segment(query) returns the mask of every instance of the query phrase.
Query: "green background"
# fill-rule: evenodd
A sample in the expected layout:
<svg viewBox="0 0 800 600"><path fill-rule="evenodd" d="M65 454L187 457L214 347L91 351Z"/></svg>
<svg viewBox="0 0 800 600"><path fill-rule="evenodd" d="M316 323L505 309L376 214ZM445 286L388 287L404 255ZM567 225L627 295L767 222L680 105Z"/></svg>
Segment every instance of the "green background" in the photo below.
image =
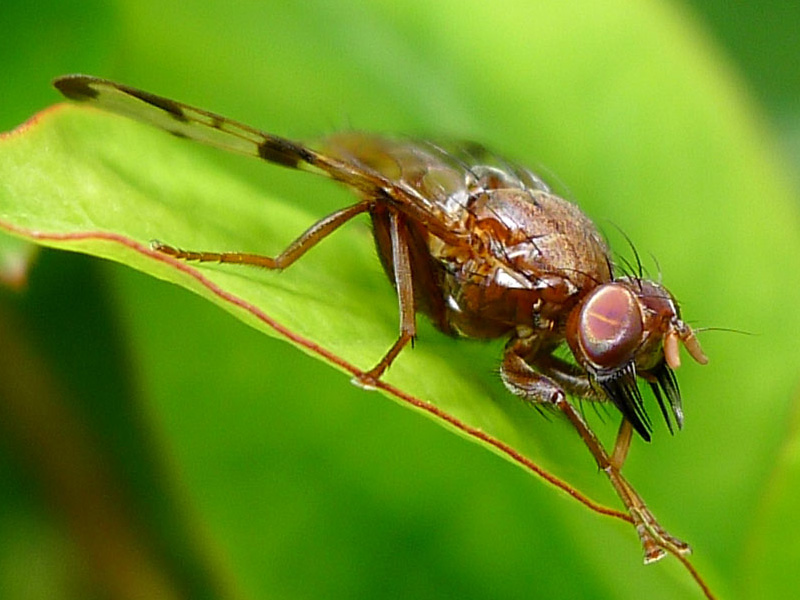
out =
<svg viewBox="0 0 800 600"><path fill-rule="evenodd" d="M303 3L292 9L265 3L170 5L139 3L15 3L6 8L0 47L5 72L0 124L7 131L58 98L48 83L55 75L79 71L104 76L217 111L283 135L305 139L346 127L474 138L542 170L606 229L620 253L626 249L609 222L627 231L645 257L653 253L690 322L749 331L752 336L710 331L701 338L712 363L703 368L688 364L679 374L687 408L687 430L671 439L661 427L651 445L636 443L625 471L667 526L694 543L696 566L723 597L783 597L796 587L797 529L791 510L799 488L796 452L798 249L796 196L790 191L799 169L796 10L776 2L732 10L725 5L634 2L503 3ZM2 293L5 356L0 508L0 596L16 598L165 597L504 597L680 598L700 595L673 560L643 568L631 529L594 514L491 453L378 395L355 389L346 377L277 340L261 335L194 295L119 266L72 254L43 251L23 293ZM256 188L319 216L346 201L328 182L199 149L190 150ZM556 470L608 504L617 505L585 452L579 448ZM463 352L491 377L499 347L468 344ZM555 430L543 440L574 446L567 429L533 416L531 426ZM442 343L428 326L417 346ZM381 281L377 265L366 281Z"/></svg>

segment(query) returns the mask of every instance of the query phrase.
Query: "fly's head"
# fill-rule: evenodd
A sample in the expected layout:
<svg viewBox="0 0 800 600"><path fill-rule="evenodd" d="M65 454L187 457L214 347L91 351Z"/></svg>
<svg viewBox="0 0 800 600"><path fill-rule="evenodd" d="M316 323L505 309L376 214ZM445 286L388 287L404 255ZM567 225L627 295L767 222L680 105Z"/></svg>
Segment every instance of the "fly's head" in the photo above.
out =
<svg viewBox="0 0 800 600"><path fill-rule="evenodd" d="M691 327L682 321L677 304L667 289L653 281L631 277L623 277L593 289L571 312L567 322L566 339L573 354L592 382L621 412L643 438L649 442L651 427L637 383L637 376L648 382L658 402L669 429L673 429L671 415L679 429L683 422L681 396L673 370L680 365L679 347L681 343L697 363L706 364L707 360Z"/></svg>

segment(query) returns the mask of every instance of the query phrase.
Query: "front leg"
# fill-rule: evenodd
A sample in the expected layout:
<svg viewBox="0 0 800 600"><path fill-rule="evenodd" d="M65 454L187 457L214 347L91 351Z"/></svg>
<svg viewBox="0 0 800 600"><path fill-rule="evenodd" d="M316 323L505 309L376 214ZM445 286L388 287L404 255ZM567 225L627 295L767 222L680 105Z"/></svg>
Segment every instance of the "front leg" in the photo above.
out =
<svg viewBox="0 0 800 600"><path fill-rule="evenodd" d="M691 552L689 545L665 531L646 506L643 500L620 472L631 438L631 426L624 418L611 458L579 411L567 401L565 392L554 380L536 371L522 356L531 350L526 340L514 339L506 348L501 369L501 377L506 387L513 393L531 403L552 406L564 413L593 455L599 467L607 476L631 516L644 549L646 564L663 558L667 551L678 554L687 554ZM554 363L545 360L549 365Z"/></svg>

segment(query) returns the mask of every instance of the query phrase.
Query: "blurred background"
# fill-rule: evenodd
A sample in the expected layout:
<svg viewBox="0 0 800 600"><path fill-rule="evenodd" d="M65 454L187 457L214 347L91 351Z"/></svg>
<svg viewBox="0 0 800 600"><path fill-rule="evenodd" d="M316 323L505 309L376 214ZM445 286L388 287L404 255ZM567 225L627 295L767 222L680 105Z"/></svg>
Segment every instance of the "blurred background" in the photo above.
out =
<svg viewBox="0 0 800 600"><path fill-rule="evenodd" d="M796 461L800 258L796 192L800 167L800 78L798 72L800 6L774 0L734 7L719 1L505 2L491 6L476 2L239 2L72 1L27 3L11 1L3 5L0 130L7 131L60 98L49 83L57 75L78 71L110 78L219 112L279 134L304 139L347 128L476 139L541 171L594 217L622 227L646 257L653 253L691 322L748 331L752 336L710 331L701 338L712 363L679 373L688 413L686 431L634 446L626 472L665 523L696 546L695 564L722 598L781 597L798 588L799 531L791 509L800 487ZM0 298L0 598L537 598L687 598L701 595L674 560L643 568L632 530L591 512L491 452L384 398L355 389L343 375L276 339L266 337L192 294L116 264L2 240L9 285ZM314 216L333 209L325 182L208 151L207 156L256 186L297 199ZM561 465L561 475L603 483L587 454L583 463Z"/></svg>

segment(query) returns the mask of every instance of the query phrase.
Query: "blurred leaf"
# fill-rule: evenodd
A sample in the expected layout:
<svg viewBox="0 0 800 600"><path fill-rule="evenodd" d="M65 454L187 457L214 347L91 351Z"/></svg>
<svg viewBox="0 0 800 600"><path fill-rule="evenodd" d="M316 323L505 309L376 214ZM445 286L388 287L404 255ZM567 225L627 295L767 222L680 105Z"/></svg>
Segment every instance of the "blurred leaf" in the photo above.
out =
<svg viewBox="0 0 800 600"><path fill-rule="evenodd" d="M758 511L751 532L752 536L744 550L742 560L742 571L739 576L748 597L783 597L787 590L799 589L800 577L794 567L800 558L796 540L797 531L793 524L796 518L797 502L800 495L800 404L795 403L795 412L786 427L787 434L777 455L771 475L764 485Z"/></svg>
<svg viewBox="0 0 800 600"><path fill-rule="evenodd" d="M19 238L0 233L0 283L14 289L18 290L24 287L27 281L29 268L34 259L37 247Z"/></svg>

